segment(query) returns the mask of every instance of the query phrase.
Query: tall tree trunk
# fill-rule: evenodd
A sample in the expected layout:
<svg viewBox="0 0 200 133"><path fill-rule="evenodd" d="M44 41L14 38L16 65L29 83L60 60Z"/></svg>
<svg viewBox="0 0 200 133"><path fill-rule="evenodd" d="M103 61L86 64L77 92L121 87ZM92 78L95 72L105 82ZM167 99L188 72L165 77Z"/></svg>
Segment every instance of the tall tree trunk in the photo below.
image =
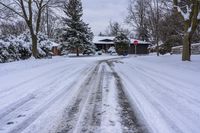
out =
<svg viewBox="0 0 200 133"><path fill-rule="evenodd" d="M160 18L159 13L159 1L158 0L154 1L156 2L156 36L157 50L157 56L159 56L159 30L158 32L159 26L159 22Z"/></svg>
<svg viewBox="0 0 200 133"><path fill-rule="evenodd" d="M189 33L186 33L184 36L183 41L183 45L182 56L182 60L185 61L190 61L191 60L190 56L191 58L191 39Z"/></svg>
<svg viewBox="0 0 200 133"><path fill-rule="evenodd" d="M189 9L185 10L187 11L185 12L189 12L189 19L185 17L187 15L181 15L185 13L183 10L182 12L180 5L177 4L181 2L177 0L173 0L176 10L179 12L184 20L184 32L185 32L183 40L183 44L182 59L184 61L190 61L191 59L191 40L193 36L193 35L196 30L198 26L200 21L198 17L200 9L200 1L198 0L194 0L190 1L191 3L191 5ZM189 7L189 5L184 5L187 6ZM190 9L190 11L188 10Z"/></svg>
<svg viewBox="0 0 200 133"><path fill-rule="evenodd" d="M31 34L32 42L32 54L35 58L39 58L39 53L37 47L37 35L33 34Z"/></svg>
<svg viewBox="0 0 200 133"><path fill-rule="evenodd" d="M48 4L46 7L46 20L47 18L46 23L46 27L47 25L46 29L47 27L47 34L49 38L50 36L49 23L49 13Z"/></svg>
<svg viewBox="0 0 200 133"><path fill-rule="evenodd" d="M159 56L159 43L158 38L157 36L156 43L157 47L156 48L157 56Z"/></svg>
<svg viewBox="0 0 200 133"><path fill-rule="evenodd" d="M76 53L78 57L79 55L79 47L76 47Z"/></svg>

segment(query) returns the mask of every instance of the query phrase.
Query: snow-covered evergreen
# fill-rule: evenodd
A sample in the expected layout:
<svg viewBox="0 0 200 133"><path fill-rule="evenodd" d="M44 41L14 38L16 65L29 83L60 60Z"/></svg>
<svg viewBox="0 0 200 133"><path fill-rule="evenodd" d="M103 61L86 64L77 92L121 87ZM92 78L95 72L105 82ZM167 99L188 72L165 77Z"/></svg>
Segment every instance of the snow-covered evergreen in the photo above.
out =
<svg viewBox="0 0 200 133"><path fill-rule="evenodd" d="M130 44L130 41L126 35L121 32L120 31L116 37L115 37L114 41L116 45L116 50L119 55L123 55L128 53L128 48Z"/></svg>
<svg viewBox="0 0 200 133"><path fill-rule="evenodd" d="M58 30L58 38L61 43L62 48L62 51L68 51L68 50L72 51L76 51L78 57L81 50L82 51L87 50L91 50L91 51L95 49L95 45L92 43L93 35L93 34L90 28L82 19L83 12L82 8L82 4L80 0L70 0L66 2L64 8L64 13L68 16L64 18L63 17L64 25L64 26Z"/></svg>

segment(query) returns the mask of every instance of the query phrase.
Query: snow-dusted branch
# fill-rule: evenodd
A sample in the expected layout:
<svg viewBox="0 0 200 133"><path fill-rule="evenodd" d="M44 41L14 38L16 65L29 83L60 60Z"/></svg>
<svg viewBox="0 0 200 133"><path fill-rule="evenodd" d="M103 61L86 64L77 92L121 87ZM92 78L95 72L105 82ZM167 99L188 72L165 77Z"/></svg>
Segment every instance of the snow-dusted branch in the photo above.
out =
<svg viewBox="0 0 200 133"><path fill-rule="evenodd" d="M193 11L191 9L187 4L184 8L185 8L186 6L186 11L185 12L181 9L184 7L181 7L176 5L173 7L177 8L177 11L181 14L185 21L189 20L191 12Z"/></svg>

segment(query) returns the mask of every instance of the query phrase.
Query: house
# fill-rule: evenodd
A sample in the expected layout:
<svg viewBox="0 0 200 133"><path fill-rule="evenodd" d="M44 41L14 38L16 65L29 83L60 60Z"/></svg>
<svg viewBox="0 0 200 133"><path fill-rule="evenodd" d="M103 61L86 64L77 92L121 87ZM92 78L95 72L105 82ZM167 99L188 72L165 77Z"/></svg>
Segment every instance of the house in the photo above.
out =
<svg viewBox="0 0 200 133"><path fill-rule="evenodd" d="M93 42L96 46L98 50L104 50L106 53L107 51L111 46L115 46L114 39L116 37L112 36L95 36L93 40ZM137 54L147 54L149 53L148 49L149 45L152 45L150 44L152 43L148 42L137 40L138 41L137 50ZM128 50L128 53L131 54L135 54L135 48L134 41L136 41L136 39L130 39L130 46Z"/></svg>
<svg viewBox="0 0 200 133"><path fill-rule="evenodd" d="M130 54L135 54L135 47L134 42L137 41L138 43L136 47L136 50L137 54L148 54L149 52L148 47L151 45L153 45L149 42L143 41L134 39L130 39L131 44L130 45L128 52Z"/></svg>
<svg viewBox="0 0 200 133"><path fill-rule="evenodd" d="M97 48L97 50L104 50L106 53L108 49L112 46L114 46L114 38L116 37L110 36L94 36L93 42Z"/></svg>
<svg viewBox="0 0 200 133"><path fill-rule="evenodd" d="M53 57L54 56L56 56L61 55L61 51L59 47L60 45L60 44L52 42L53 43L52 48Z"/></svg>

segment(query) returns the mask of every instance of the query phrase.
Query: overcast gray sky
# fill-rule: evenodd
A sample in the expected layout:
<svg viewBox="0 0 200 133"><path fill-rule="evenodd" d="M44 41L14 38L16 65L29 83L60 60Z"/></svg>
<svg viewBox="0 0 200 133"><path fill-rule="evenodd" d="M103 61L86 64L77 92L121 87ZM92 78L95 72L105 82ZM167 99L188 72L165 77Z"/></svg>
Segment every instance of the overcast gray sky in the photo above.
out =
<svg viewBox="0 0 200 133"><path fill-rule="evenodd" d="M84 13L84 21L90 24L90 28L91 26L93 31L97 36L100 32L104 32L109 23L109 21L116 21L120 23L124 23L124 19L127 15L128 0L82 0Z"/></svg>

